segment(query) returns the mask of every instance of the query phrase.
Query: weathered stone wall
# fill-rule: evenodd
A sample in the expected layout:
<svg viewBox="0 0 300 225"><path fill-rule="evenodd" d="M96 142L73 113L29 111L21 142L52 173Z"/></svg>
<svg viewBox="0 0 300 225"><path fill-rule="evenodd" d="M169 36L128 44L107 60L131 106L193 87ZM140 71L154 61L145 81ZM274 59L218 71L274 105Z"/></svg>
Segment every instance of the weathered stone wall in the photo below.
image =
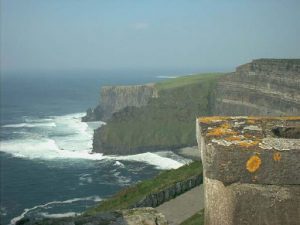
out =
<svg viewBox="0 0 300 225"><path fill-rule="evenodd" d="M300 109L300 59L260 59L254 60L252 62L238 67L235 72L223 77L218 83L216 91L215 115L299 115Z"/></svg>
<svg viewBox="0 0 300 225"><path fill-rule="evenodd" d="M175 184L167 188L156 193L153 193L146 196L144 198L133 205L132 208L147 207L156 207L172 199L197 186L198 186L203 183L202 175L198 175L190 178L184 181L178 182Z"/></svg>
<svg viewBox="0 0 300 225"><path fill-rule="evenodd" d="M82 120L87 121L99 120L106 121L111 118L114 113L119 111L127 107L139 107L143 106L147 104L150 98L154 98L158 96L158 93L156 89L153 84L146 84L144 85L120 86L105 86L101 88L100 95L100 102L98 106L94 109L88 109L87 114Z"/></svg>
<svg viewBox="0 0 300 225"><path fill-rule="evenodd" d="M271 224L282 225L288 224L293 225L299 224L300 218L300 129L300 117L287 117L267 118L245 117L209 117L197 119L197 138L202 157L204 178L205 206L205 225L242 225L246 224L271 225Z"/></svg>

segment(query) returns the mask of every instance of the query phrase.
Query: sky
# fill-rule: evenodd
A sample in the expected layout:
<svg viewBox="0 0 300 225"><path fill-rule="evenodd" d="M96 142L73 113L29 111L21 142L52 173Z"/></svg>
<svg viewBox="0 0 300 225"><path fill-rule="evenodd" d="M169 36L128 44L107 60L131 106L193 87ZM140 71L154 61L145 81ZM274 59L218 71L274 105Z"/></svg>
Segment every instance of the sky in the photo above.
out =
<svg viewBox="0 0 300 225"><path fill-rule="evenodd" d="M238 65L248 62L256 58L300 58L300 0L145 0L1 0L1 71L101 70L140 69L194 69L202 72L230 70Z"/></svg>

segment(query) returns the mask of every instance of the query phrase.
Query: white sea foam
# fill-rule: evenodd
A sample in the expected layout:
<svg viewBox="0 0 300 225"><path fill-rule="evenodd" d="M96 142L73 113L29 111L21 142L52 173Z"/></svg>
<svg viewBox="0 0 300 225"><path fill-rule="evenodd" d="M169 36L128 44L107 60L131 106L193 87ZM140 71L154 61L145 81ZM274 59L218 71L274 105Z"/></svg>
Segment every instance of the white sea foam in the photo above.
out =
<svg viewBox="0 0 300 225"><path fill-rule="evenodd" d="M63 150L60 149L54 140L50 139L42 139L38 140L32 139L20 139L18 140L5 141L1 142L1 151L12 154L17 157L22 157L32 159L42 159L47 160L67 158L74 159L78 159L99 160L105 158L101 153L97 153L93 154L88 150L77 151Z"/></svg>
<svg viewBox="0 0 300 225"><path fill-rule="evenodd" d="M152 153L149 152L140 154L135 155L123 156L119 156L113 157L118 160L133 161L144 162L155 166L156 168L164 170L167 169L175 169L180 167L184 165L186 163L179 162L170 158L163 157L155 153Z"/></svg>
<svg viewBox="0 0 300 225"><path fill-rule="evenodd" d="M29 117L25 117L24 119L26 123L40 123L53 121L53 117L45 118L41 118Z"/></svg>
<svg viewBox="0 0 300 225"><path fill-rule="evenodd" d="M90 183L94 182L93 181L92 177L89 176L91 175L86 174L79 177L79 179L80 183L83 185L85 184L82 182Z"/></svg>
<svg viewBox="0 0 300 225"><path fill-rule="evenodd" d="M193 161L190 159L185 158L171 151L159 151L161 152L156 152L154 153L160 156L165 158L169 158L174 160L183 164L187 164Z"/></svg>
<svg viewBox="0 0 300 225"><path fill-rule="evenodd" d="M57 218L70 217L74 217L81 214L74 212L65 212L67 213L52 214L44 213L40 213L41 216L47 218Z"/></svg>
<svg viewBox="0 0 300 225"><path fill-rule="evenodd" d="M157 76L157 78L164 79L173 79L178 77L176 76Z"/></svg>
<svg viewBox="0 0 300 225"><path fill-rule="evenodd" d="M0 216L6 216L7 214L7 209L6 208L1 206L0 209Z"/></svg>
<svg viewBox="0 0 300 225"><path fill-rule="evenodd" d="M126 167L118 160L143 162L153 165L159 169L174 169L183 165L188 162L175 157L172 155L164 153L145 153L127 156L105 156L100 153L92 153L92 146L93 130L98 127L105 124L104 122L95 122L89 123L81 122L81 118L85 113L77 113L75 114L71 114L42 119L38 118L35 121L33 118L27 119L32 125L55 124L54 128L50 130L46 129L39 131L30 131L22 138L2 141L0 151L1 151L11 154L16 157L22 157L32 159L41 159L45 160L62 159L75 159L98 160L103 160L103 159L115 161L115 165L121 167Z"/></svg>
<svg viewBox="0 0 300 225"><path fill-rule="evenodd" d="M92 154L92 143L93 129L89 127L87 123L81 122L81 117L85 114L81 113L74 114L70 114L62 116L57 116L50 119L52 123L38 123L47 119L35 119L37 120L30 119L31 123L27 123L11 125L3 125L7 127L41 126L45 124L51 124L56 127L51 130L31 131L25 134L23 138L1 141L1 146L0 151L12 154L13 156L34 159L45 159L47 160L64 158L77 159L100 160L105 157L101 154ZM97 123L93 123L93 128L97 127ZM98 122L98 126L100 126L104 123Z"/></svg>
<svg viewBox="0 0 300 225"><path fill-rule="evenodd" d="M28 213L34 210L36 210L40 208L47 208L52 205L59 204L68 204L73 203L79 201L91 201L98 202L102 200L99 196L88 196L90 197L82 198L76 198L63 201L54 201L39 205L35 206L31 208L25 208L22 214L18 216L13 218L10 222L11 225L15 225L17 221L18 221L23 218Z"/></svg>
<svg viewBox="0 0 300 225"><path fill-rule="evenodd" d="M64 150L77 151L88 150L92 150L92 144L93 130L104 124L101 122L97 122L89 123L81 122L81 117L85 114L81 113L71 114L63 116L55 117L55 122L57 125L57 129L56 136L53 136L53 138L56 142L59 148Z"/></svg>
<svg viewBox="0 0 300 225"><path fill-rule="evenodd" d="M11 124L4 125L1 127L6 128L25 128L42 127L54 127L57 125L53 122L48 122L50 123L27 123Z"/></svg>
<svg viewBox="0 0 300 225"><path fill-rule="evenodd" d="M120 168L124 168L126 166L124 164L118 161L117 160L114 164L115 166L119 166Z"/></svg>

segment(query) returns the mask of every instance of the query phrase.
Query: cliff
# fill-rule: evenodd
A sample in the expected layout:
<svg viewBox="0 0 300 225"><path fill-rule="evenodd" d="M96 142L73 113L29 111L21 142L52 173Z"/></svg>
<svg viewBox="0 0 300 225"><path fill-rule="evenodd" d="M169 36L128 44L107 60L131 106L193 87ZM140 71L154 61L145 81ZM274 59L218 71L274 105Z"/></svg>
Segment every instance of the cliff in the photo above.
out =
<svg viewBox="0 0 300 225"><path fill-rule="evenodd" d="M158 97L157 91L154 86L154 84L148 84L144 85L122 86L105 86L101 88L100 97L100 102L98 106L94 109L88 109L86 117L81 118L84 122L98 120L105 121L109 120L114 113L119 111L127 107L140 107L145 105L148 103L149 99Z"/></svg>
<svg viewBox="0 0 300 225"><path fill-rule="evenodd" d="M109 120L107 124L94 132L93 151L108 154L134 154L149 151L156 151L168 149L175 149L195 145L194 118L198 116L221 115L299 115L300 109L300 59L258 59L238 67L235 72L224 75L218 74L203 74L181 77L152 85L106 87L101 90L101 104L95 110L90 113L100 120Z"/></svg>
<svg viewBox="0 0 300 225"><path fill-rule="evenodd" d="M223 77L218 83L216 93L215 114L218 115L299 115L300 109L300 59L259 59L238 67L235 72Z"/></svg>
<svg viewBox="0 0 300 225"><path fill-rule="evenodd" d="M128 106L111 115L111 117L107 124L94 131L93 147L93 151L108 154L135 154L150 151L159 151L167 149L175 149L183 147L196 145L194 130L194 118L198 115L211 115L212 91L219 74L200 74L202 75L188 76L179 78L156 84L153 88L158 91L144 94L143 96L148 96L148 103L139 107L132 106ZM113 96L107 105L111 102L115 104L117 96ZM113 111L110 107L109 112Z"/></svg>

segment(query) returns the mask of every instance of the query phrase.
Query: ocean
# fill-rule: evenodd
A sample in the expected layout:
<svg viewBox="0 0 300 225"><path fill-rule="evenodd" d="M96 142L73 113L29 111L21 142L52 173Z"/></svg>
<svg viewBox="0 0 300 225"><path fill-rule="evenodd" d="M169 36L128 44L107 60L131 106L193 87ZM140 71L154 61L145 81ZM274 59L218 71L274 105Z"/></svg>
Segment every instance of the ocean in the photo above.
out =
<svg viewBox="0 0 300 225"><path fill-rule="evenodd" d="M113 72L92 72L33 74L17 74L1 76L1 121L0 144L0 189L0 224L14 224L18 220L24 217L52 217L73 216L114 194L121 189L145 179L151 178L163 170L177 168L190 161L168 151L164 151L156 153L149 153L127 156L92 154L92 138L94 129L105 124L101 121L87 123L81 122L81 118L88 107L93 107L98 103L100 87L104 85L123 85L149 83L168 78L166 72L131 72L117 71Z"/></svg>

